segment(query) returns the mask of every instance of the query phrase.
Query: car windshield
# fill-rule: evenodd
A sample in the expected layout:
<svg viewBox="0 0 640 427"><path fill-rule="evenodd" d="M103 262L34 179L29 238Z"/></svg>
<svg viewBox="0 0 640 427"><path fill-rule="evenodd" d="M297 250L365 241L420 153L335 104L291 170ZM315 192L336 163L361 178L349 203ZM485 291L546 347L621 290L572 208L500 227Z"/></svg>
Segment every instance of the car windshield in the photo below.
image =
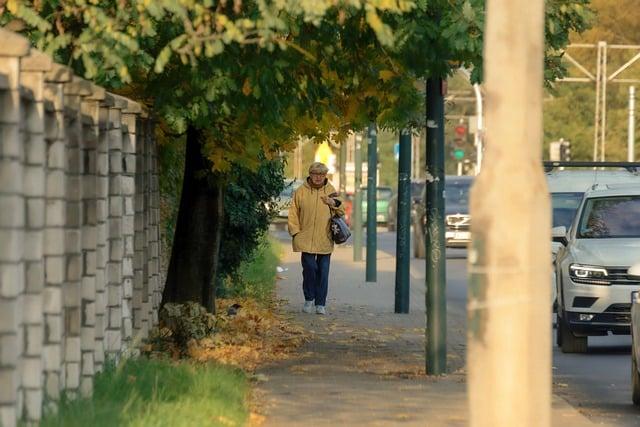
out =
<svg viewBox="0 0 640 427"><path fill-rule="evenodd" d="M551 193L552 211L552 221L553 227L564 226L568 229L571 225L576 212L583 196L583 193L579 192L568 192L564 193Z"/></svg>
<svg viewBox="0 0 640 427"><path fill-rule="evenodd" d="M623 238L640 237L640 196L619 196L615 197L590 198L586 201L582 216L580 221L577 238Z"/></svg>
<svg viewBox="0 0 640 427"><path fill-rule="evenodd" d="M297 181L293 181L286 184L284 189L280 192L279 197L281 199L291 198L293 194L293 193L301 184L301 182Z"/></svg>
<svg viewBox="0 0 640 427"><path fill-rule="evenodd" d="M424 188L425 182L412 182L411 185L411 194L412 198L417 198L421 196L423 188Z"/></svg>
<svg viewBox="0 0 640 427"><path fill-rule="evenodd" d="M463 182L445 182L445 189L446 205L452 205L467 206L468 204L471 181Z"/></svg>

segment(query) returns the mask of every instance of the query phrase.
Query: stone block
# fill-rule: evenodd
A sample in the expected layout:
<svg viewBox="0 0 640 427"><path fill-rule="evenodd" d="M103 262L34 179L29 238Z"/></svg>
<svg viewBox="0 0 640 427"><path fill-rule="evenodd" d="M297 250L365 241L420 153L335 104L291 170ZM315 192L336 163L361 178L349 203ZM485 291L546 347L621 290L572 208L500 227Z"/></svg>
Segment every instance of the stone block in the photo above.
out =
<svg viewBox="0 0 640 427"><path fill-rule="evenodd" d="M129 256L122 259L122 263L123 267L122 273L123 277L129 277L129 278L133 277L133 261L132 257Z"/></svg>
<svg viewBox="0 0 640 427"><path fill-rule="evenodd" d="M19 229L0 229L0 248L3 248L0 252L0 261L7 262L17 262L21 261L24 253L24 231Z"/></svg>
<svg viewBox="0 0 640 427"><path fill-rule="evenodd" d="M81 238L81 230L77 228L65 228L65 252L68 254L78 254L82 251Z"/></svg>
<svg viewBox="0 0 640 427"><path fill-rule="evenodd" d="M44 138L44 123L41 123L41 129L36 133L30 133L27 141L25 145L25 164L38 165L44 166L46 163L46 157L47 145Z"/></svg>
<svg viewBox="0 0 640 427"><path fill-rule="evenodd" d="M82 153L80 149L71 145L68 145L69 149L67 151L68 160L67 167L67 172L73 176L80 176L83 172L83 164ZM80 186L76 187L80 189Z"/></svg>
<svg viewBox="0 0 640 427"><path fill-rule="evenodd" d="M88 352L93 352L95 345L95 330L93 326L89 327L83 327L81 333L81 342L83 355Z"/></svg>
<svg viewBox="0 0 640 427"><path fill-rule="evenodd" d="M18 342L17 335L13 334L5 334L0 336L0 366L2 367L17 366L20 349L18 346Z"/></svg>
<svg viewBox="0 0 640 427"><path fill-rule="evenodd" d="M83 256L84 274L90 276L95 275L97 266L96 251L84 251Z"/></svg>
<svg viewBox="0 0 640 427"><path fill-rule="evenodd" d="M82 326L90 326L92 329L95 325L96 319L96 305L94 301L83 300L82 317Z"/></svg>
<svg viewBox="0 0 640 427"><path fill-rule="evenodd" d="M34 325L30 326L26 326L26 335L25 339L26 343L26 355L29 356L40 357L42 350L44 339L44 327L41 325Z"/></svg>
<svg viewBox="0 0 640 427"><path fill-rule="evenodd" d="M13 404L17 399L17 392L20 382L19 374L17 369L11 368L0 368L0 405Z"/></svg>
<svg viewBox="0 0 640 427"><path fill-rule="evenodd" d="M135 193L135 181L133 176L122 176L121 179L121 186L122 194L131 198Z"/></svg>
<svg viewBox="0 0 640 427"><path fill-rule="evenodd" d="M134 231L134 219L133 215L127 215L122 217L123 233L125 235L133 237ZM133 252L133 241L131 241L131 249Z"/></svg>
<svg viewBox="0 0 640 427"><path fill-rule="evenodd" d="M118 175L122 174L122 153L119 151L110 151L109 156L109 171L111 175Z"/></svg>
<svg viewBox="0 0 640 427"><path fill-rule="evenodd" d="M43 369L46 371L56 371L60 369L62 350L61 345L57 344L48 344L43 347Z"/></svg>
<svg viewBox="0 0 640 427"><path fill-rule="evenodd" d="M20 195L4 194L0 194L0 228L22 228L25 224L25 207L24 198Z"/></svg>
<svg viewBox="0 0 640 427"><path fill-rule="evenodd" d="M21 362L22 366L21 372L22 386L28 388L40 389L42 386L41 381L42 363L40 357L23 357Z"/></svg>
<svg viewBox="0 0 640 427"><path fill-rule="evenodd" d="M126 299L131 299L133 296L133 279L129 277L130 278L124 278L123 281L123 287L122 285L123 291L123 298Z"/></svg>
<svg viewBox="0 0 640 427"><path fill-rule="evenodd" d="M111 353L120 351L122 347L122 340L121 333L120 329L112 330L108 329L105 333L104 344L106 353Z"/></svg>
<svg viewBox="0 0 640 427"><path fill-rule="evenodd" d="M121 195L109 196L109 218L117 218L122 217L123 213L123 198Z"/></svg>
<svg viewBox="0 0 640 427"><path fill-rule="evenodd" d="M73 282L80 281L82 276L82 259L80 255L75 254L71 254L67 256L66 271L66 281Z"/></svg>
<svg viewBox="0 0 640 427"><path fill-rule="evenodd" d="M47 199L46 202L45 217L46 215L45 222L46 226L51 227L61 227L65 226L66 222L66 204L65 200L61 199Z"/></svg>
<svg viewBox="0 0 640 427"><path fill-rule="evenodd" d="M21 140L22 139L19 132L19 127L17 124L7 123L0 123L0 141L3 141L0 145L0 158L19 158L22 147Z"/></svg>
<svg viewBox="0 0 640 427"><path fill-rule="evenodd" d="M43 393L41 386L38 389L25 391L25 398L24 405L26 413L26 419L32 422L38 422L42 415Z"/></svg>
<svg viewBox="0 0 640 427"><path fill-rule="evenodd" d="M2 193L17 194L23 194L23 180L17 178L23 176L23 166L18 159L0 158L0 189L2 189Z"/></svg>
<svg viewBox="0 0 640 427"><path fill-rule="evenodd" d="M82 375L91 376L95 374L95 370L94 368L95 364L94 355L93 351L85 351L82 355ZM92 349L93 350L93 346Z"/></svg>
<svg viewBox="0 0 640 427"><path fill-rule="evenodd" d="M62 228L48 228L44 230L44 254L48 256L63 256L66 252L66 230ZM49 274L49 271L46 272Z"/></svg>
<svg viewBox="0 0 640 427"><path fill-rule="evenodd" d="M0 425L4 427L17 427L17 415L18 417L16 406L17 405L11 404L2 405L0 402Z"/></svg>
<svg viewBox="0 0 640 427"><path fill-rule="evenodd" d="M34 261L42 259L43 255L43 249L44 243L43 234L42 230L26 230L24 234L24 259L27 261Z"/></svg>
<svg viewBox="0 0 640 427"><path fill-rule="evenodd" d="M47 286L43 291L43 312L46 314L60 314L62 311L62 291L61 287L57 286Z"/></svg>
<svg viewBox="0 0 640 427"><path fill-rule="evenodd" d="M103 292L106 287L106 282L105 271L103 267L96 269L95 281L96 293Z"/></svg>
<svg viewBox="0 0 640 427"><path fill-rule="evenodd" d="M124 255L124 244L122 239L113 239L115 240L110 240L109 245L110 252L109 256L109 260L118 262L121 261Z"/></svg>
<svg viewBox="0 0 640 427"><path fill-rule="evenodd" d="M133 323L131 317L123 319L123 330L122 328L123 338L126 340L130 340L133 336Z"/></svg>
<svg viewBox="0 0 640 427"><path fill-rule="evenodd" d="M108 286L107 293L107 303L109 307L117 307L121 305L123 298L123 290L122 286L114 285L116 286Z"/></svg>
<svg viewBox="0 0 640 427"><path fill-rule="evenodd" d="M46 194L48 198L52 198L63 199L66 197L66 186L67 178L64 170L48 170L46 178Z"/></svg>
<svg viewBox="0 0 640 427"><path fill-rule="evenodd" d="M63 330L63 319L62 315L47 315L45 318L45 343L48 344L58 345L62 342Z"/></svg>
<svg viewBox="0 0 640 427"><path fill-rule="evenodd" d="M125 197L124 202L124 214L127 215L134 217L135 214L133 197Z"/></svg>
<svg viewBox="0 0 640 427"><path fill-rule="evenodd" d="M112 174L109 179L109 194L115 196L121 195L122 193L121 179L121 175L114 175Z"/></svg>
<svg viewBox="0 0 640 427"><path fill-rule="evenodd" d="M124 172L128 174L135 174L136 170L136 158L135 154L124 154L123 157L124 168Z"/></svg>
<svg viewBox="0 0 640 427"><path fill-rule="evenodd" d="M65 278L65 274L66 266L65 258L62 254L61 256L47 256L45 259L45 272L46 282L49 284L60 284L64 282Z"/></svg>
<svg viewBox="0 0 640 427"><path fill-rule="evenodd" d="M97 237L98 231L96 226L84 226L82 233L82 245L83 249L88 250L94 251L97 246L98 241Z"/></svg>
<svg viewBox="0 0 640 427"><path fill-rule="evenodd" d="M12 264L0 264L0 298L15 298L24 291L25 283L24 265L21 263L16 263Z"/></svg>
<svg viewBox="0 0 640 427"><path fill-rule="evenodd" d="M39 293L35 294L25 294L22 296L23 306L22 310L23 312L23 322L27 324L41 324L43 321L43 301L42 294Z"/></svg>
<svg viewBox="0 0 640 427"><path fill-rule="evenodd" d="M78 362L66 363L65 366L66 375L65 376L65 385L67 390L74 390L79 388L80 382L80 365L79 360Z"/></svg>
<svg viewBox="0 0 640 427"><path fill-rule="evenodd" d="M103 314L105 313L107 297L107 293L105 292L97 292L95 297L96 313L98 315Z"/></svg>
<svg viewBox="0 0 640 427"><path fill-rule="evenodd" d="M29 262L25 263L26 274L25 291L28 293L37 293L41 292L44 287L44 263L40 260L36 262Z"/></svg>
<svg viewBox="0 0 640 427"><path fill-rule="evenodd" d="M20 322L20 318L21 314L19 306L16 299L10 299L0 298L0 333L17 334L18 332L18 326Z"/></svg>
<svg viewBox="0 0 640 427"><path fill-rule="evenodd" d="M43 197L45 194L45 169L41 166L23 166L24 181L23 184L23 190L26 197Z"/></svg>
<svg viewBox="0 0 640 427"><path fill-rule="evenodd" d="M83 206L84 222L85 225L94 225L98 223L97 216L97 202L94 197L85 201Z"/></svg>
<svg viewBox="0 0 640 427"><path fill-rule="evenodd" d="M66 147L64 141L59 140L53 142L49 144L48 149L48 153L47 166L50 170L55 169L66 170L67 159L66 154Z"/></svg>
<svg viewBox="0 0 640 427"><path fill-rule="evenodd" d="M115 307L108 307L109 318L108 329L120 329L122 325L122 311L120 306Z"/></svg>
<svg viewBox="0 0 640 427"><path fill-rule="evenodd" d="M80 362L81 358L81 340L80 335L76 337L65 337L65 362Z"/></svg>
<svg viewBox="0 0 640 427"><path fill-rule="evenodd" d="M47 372L45 375L45 392L48 399L54 402L58 401L60 397L61 383L60 376L60 372L56 371L51 372Z"/></svg>
<svg viewBox="0 0 640 427"><path fill-rule="evenodd" d="M102 152L98 152L96 158L96 174L101 176L105 176L108 175L109 171L109 155L106 153Z"/></svg>
<svg viewBox="0 0 640 427"><path fill-rule="evenodd" d="M27 227L34 229L43 228L45 224L46 208L45 210L46 202L44 198L37 199L27 199L26 203L27 205Z"/></svg>
<svg viewBox="0 0 640 427"><path fill-rule="evenodd" d="M120 261L115 262L109 262L107 266L107 277L108 275L107 284L114 284L119 285L121 281L122 275L122 265Z"/></svg>
<svg viewBox="0 0 640 427"><path fill-rule="evenodd" d="M70 199L67 203L66 210L66 223L67 227L79 229L83 224L82 223L83 219L82 214L82 201L74 200Z"/></svg>

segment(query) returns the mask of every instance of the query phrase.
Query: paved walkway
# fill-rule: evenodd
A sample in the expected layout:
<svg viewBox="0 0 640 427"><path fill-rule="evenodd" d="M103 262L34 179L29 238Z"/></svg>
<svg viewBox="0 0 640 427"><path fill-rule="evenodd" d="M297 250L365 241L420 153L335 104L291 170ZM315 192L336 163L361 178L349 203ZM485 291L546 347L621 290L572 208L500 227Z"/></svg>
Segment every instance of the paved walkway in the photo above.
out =
<svg viewBox="0 0 640 427"><path fill-rule="evenodd" d="M440 426L467 426L467 408L464 366L465 316L455 306L449 309L448 339L449 343L448 365L450 374L436 378L424 375L424 292L418 292L423 286L423 278L412 277L412 313L408 315L393 314L393 301L395 260L386 253L378 252L378 284L364 283L364 263L352 263L352 248L338 247L332 258L329 298L327 316L300 313L302 298L299 254L293 254L285 244L287 250L281 264L289 270L281 274L277 288L278 296L289 301L285 309L295 322L299 322L309 331L311 338L292 359L264 368L260 371L267 379L259 385L258 398L262 403L261 411L266 415L265 426ZM553 420L556 427L590 426L590 421L559 397L553 396Z"/></svg>

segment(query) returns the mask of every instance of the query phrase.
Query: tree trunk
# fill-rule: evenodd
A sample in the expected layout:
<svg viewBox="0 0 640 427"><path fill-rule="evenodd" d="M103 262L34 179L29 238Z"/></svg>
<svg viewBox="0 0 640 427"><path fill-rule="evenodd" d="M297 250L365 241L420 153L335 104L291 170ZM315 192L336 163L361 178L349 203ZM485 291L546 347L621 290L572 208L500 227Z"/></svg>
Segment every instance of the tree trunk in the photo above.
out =
<svg viewBox="0 0 640 427"><path fill-rule="evenodd" d="M198 302L211 312L215 312L215 293L213 288L220 243L220 225L223 219L223 192L221 186L206 178L211 176L211 163L202 156L200 139L202 135L196 128L188 127L187 134L184 177L180 204L165 288L163 294L162 304L173 302L180 303L191 301Z"/></svg>

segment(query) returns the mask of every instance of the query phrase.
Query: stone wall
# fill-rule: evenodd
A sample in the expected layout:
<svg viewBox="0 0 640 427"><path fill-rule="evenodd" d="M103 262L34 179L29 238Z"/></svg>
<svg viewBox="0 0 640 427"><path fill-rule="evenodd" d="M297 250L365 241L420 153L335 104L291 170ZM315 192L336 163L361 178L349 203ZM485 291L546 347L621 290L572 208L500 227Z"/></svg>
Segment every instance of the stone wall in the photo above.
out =
<svg viewBox="0 0 640 427"><path fill-rule="evenodd" d="M113 94L76 76L66 67L53 63L49 57L29 47L28 40L0 28L0 134L0 426L14 427L20 419L34 425L41 418L44 408L54 409L61 395L89 397L92 392L94 374L102 369L107 360L115 361L135 351L135 347L156 323L161 293L159 250L159 191L153 125L145 108L130 100Z"/></svg>

